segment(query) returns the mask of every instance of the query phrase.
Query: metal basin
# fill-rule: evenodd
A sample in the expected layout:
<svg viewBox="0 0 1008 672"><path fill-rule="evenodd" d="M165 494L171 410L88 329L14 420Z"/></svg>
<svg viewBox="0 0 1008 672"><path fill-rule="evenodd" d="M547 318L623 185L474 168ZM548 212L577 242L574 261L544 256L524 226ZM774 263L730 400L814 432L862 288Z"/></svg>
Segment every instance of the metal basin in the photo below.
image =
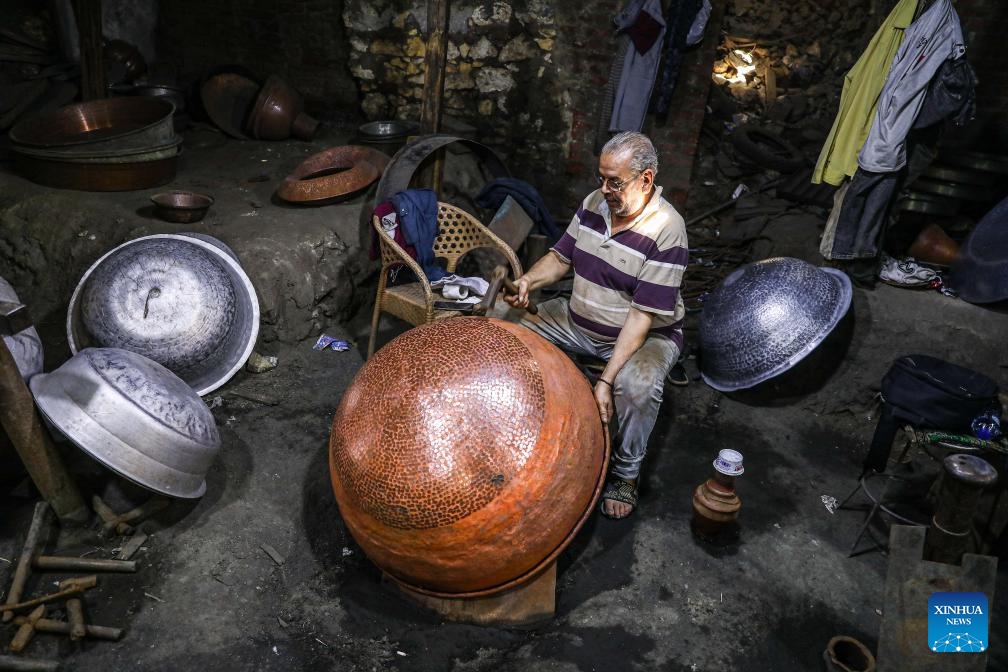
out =
<svg viewBox="0 0 1008 672"><path fill-rule="evenodd" d="M751 387L776 376L791 368L811 352L825 339L846 313L851 303L852 291L849 277L835 269L818 267L799 259L779 256L740 267L726 277L704 302L700 322L700 341L702 356L702 377L712 387L721 391L735 391Z"/></svg>
<svg viewBox="0 0 1008 672"><path fill-rule="evenodd" d="M168 149L156 149L152 151L141 151L132 155L127 161L120 156L97 160L80 160L39 156L15 150L13 154L16 171L25 178L40 184L58 188L91 191L127 191L155 187L168 183L175 178L178 158L182 149L176 145Z"/></svg>
<svg viewBox="0 0 1008 672"><path fill-rule="evenodd" d="M250 137L243 131L252 106L258 94L260 87L254 80L237 73L223 72L212 76L203 83L200 90L201 99L205 110L212 121L228 136L239 139L246 139Z"/></svg>
<svg viewBox="0 0 1008 672"><path fill-rule="evenodd" d="M67 106L30 117L15 125L8 134L12 145L41 149L91 152L144 149L166 145L175 139L173 120L174 105L165 99L139 96L96 100Z"/></svg>
<svg viewBox="0 0 1008 672"><path fill-rule="evenodd" d="M206 491L205 475L220 449L220 438L214 419L207 406L187 384L161 365L129 350L109 348L87 348L79 352L55 371L33 377L30 386L40 410L68 439L107 467L137 484L166 495L183 498L199 498Z"/></svg>
<svg viewBox="0 0 1008 672"><path fill-rule="evenodd" d="M170 191L153 195L150 200L155 204L155 212L162 220L179 223L188 223L202 220L210 206L215 202L211 196L188 191Z"/></svg>
<svg viewBox="0 0 1008 672"><path fill-rule="evenodd" d="M124 348L137 352L167 367L203 396L221 386L243 366L254 346L259 330L259 305L253 285L237 260L224 244L210 237L181 234L158 234L128 241L107 253L88 269L72 295L67 318L68 341L73 352L94 346Z"/></svg>

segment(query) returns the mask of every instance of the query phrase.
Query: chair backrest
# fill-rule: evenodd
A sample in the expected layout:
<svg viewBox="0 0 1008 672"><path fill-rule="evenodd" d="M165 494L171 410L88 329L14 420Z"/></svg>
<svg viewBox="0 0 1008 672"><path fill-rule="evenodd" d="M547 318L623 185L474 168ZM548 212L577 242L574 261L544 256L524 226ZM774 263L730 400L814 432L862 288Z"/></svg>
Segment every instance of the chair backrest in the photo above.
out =
<svg viewBox="0 0 1008 672"><path fill-rule="evenodd" d="M460 208L443 202L439 202L438 222L439 226L439 233L432 246L435 258L445 258L447 272L454 272L459 259L471 250L483 247L498 248L502 247L502 241L494 239L493 234L474 217Z"/></svg>

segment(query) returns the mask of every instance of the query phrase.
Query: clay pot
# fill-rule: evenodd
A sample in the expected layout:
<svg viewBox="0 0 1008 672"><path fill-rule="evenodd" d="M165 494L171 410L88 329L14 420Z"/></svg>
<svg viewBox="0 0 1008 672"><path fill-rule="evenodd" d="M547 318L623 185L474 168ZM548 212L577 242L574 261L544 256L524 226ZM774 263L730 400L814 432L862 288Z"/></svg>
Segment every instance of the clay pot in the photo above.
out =
<svg viewBox="0 0 1008 672"><path fill-rule="evenodd" d="M304 105L301 95L281 78L272 74L265 83L251 109L246 129L253 137L262 140L284 140L292 135L303 140L311 140L318 128L318 121L303 112Z"/></svg>
<svg viewBox="0 0 1008 672"><path fill-rule="evenodd" d="M930 223L922 229L907 253L916 260L944 266L951 265L959 253L959 245L938 224Z"/></svg>
<svg viewBox="0 0 1008 672"><path fill-rule="evenodd" d="M693 500L694 517L693 521L695 530L699 533L706 536L716 536L727 528L737 519L741 503L735 492L734 485L735 478L721 473L715 473L715 475L697 487L694 493Z"/></svg>

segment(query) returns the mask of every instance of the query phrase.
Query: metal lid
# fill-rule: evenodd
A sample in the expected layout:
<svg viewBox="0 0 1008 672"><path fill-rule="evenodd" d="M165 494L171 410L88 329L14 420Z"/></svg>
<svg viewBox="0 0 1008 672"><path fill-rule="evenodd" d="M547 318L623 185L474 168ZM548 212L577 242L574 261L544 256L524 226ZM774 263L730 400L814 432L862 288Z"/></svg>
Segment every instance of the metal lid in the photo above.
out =
<svg viewBox="0 0 1008 672"><path fill-rule="evenodd" d="M168 368L203 395L220 387L242 367L255 345L259 327L259 307L255 289L231 250L219 240L202 234L159 234L128 241L104 255L87 270L71 297L67 321L68 340L73 353L90 346L124 348L144 355Z"/></svg>
<svg viewBox="0 0 1008 672"><path fill-rule="evenodd" d="M834 269L817 267L797 258L777 257L742 266L726 277L704 302L700 320L700 340L702 355L702 377L712 387L721 391L733 391L754 386L791 368L818 346L840 321L850 306L852 291L850 281L845 274Z"/></svg>
<svg viewBox="0 0 1008 672"><path fill-rule="evenodd" d="M158 363L131 351L113 348L85 348L52 373L35 375L29 383L39 408L46 418L75 444L107 467L142 486L170 496L185 498L199 498L206 490L205 475L220 449L220 437L212 414L200 397L180 378Z"/></svg>

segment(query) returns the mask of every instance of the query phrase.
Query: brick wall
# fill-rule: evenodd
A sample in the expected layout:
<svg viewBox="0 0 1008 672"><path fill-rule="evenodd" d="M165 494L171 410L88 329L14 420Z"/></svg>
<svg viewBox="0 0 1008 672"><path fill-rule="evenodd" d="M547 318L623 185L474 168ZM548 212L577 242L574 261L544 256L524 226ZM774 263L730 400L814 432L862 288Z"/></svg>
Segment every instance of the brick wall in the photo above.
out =
<svg viewBox="0 0 1008 672"><path fill-rule="evenodd" d="M236 64L246 67L262 79L272 74L283 76L304 95L308 112L321 117L339 117L358 107L357 88L345 65L350 48L343 29L342 2L330 0L173 0L159 3L157 54L159 59L173 64L185 79L198 77L215 66Z"/></svg>

